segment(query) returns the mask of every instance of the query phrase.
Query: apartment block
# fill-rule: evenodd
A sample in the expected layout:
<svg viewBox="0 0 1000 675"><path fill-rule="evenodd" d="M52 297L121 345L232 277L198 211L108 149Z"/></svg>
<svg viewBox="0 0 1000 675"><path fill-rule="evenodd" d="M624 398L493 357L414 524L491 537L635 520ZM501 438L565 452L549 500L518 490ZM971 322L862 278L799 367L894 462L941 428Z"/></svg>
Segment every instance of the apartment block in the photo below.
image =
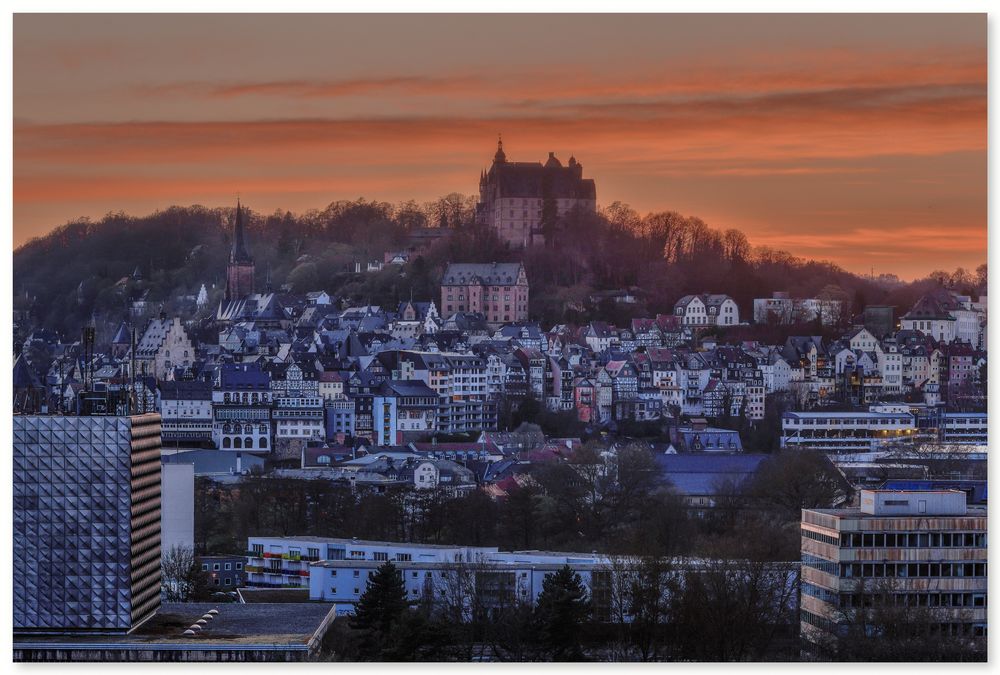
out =
<svg viewBox="0 0 1000 675"><path fill-rule="evenodd" d="M801 527L802 582L801 601L801 635L819 651L846 633L861 612L882 601L896 607L919 608L931 619L926 628L933 635L985 638L987 617L987 508L968 506L965 492L954 490L905 491L861 490L860 507L840 509L803 509Z"/></svg>

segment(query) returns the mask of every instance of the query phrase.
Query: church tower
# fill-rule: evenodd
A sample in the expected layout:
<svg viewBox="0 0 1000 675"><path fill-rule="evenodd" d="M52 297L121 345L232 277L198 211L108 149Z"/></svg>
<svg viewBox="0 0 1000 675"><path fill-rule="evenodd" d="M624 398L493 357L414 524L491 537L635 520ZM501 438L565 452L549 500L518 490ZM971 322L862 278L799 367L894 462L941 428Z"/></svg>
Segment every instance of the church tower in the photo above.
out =
<svg viewBox="0 0 1000 675"><path fill-rule="evenodd" d="M254 292L254 276L255 268L254 261L247 250L245 236L242 208L238 200L233 233L233 241L227 268L226 300L236 300Z"/></svg>

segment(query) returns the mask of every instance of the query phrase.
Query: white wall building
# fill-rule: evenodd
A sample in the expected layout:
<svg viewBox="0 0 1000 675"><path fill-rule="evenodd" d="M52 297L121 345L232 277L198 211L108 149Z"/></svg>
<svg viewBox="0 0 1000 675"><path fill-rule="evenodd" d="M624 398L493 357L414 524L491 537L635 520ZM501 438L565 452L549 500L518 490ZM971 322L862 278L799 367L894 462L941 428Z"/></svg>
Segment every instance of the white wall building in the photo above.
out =
<svg viewBox="0 0 1000 675"><path fill-rule="evenodd" d="M161 529L160 542L161 554L166 555L174 546L194 548L194 464L169 463L161 466Z"/></svg>

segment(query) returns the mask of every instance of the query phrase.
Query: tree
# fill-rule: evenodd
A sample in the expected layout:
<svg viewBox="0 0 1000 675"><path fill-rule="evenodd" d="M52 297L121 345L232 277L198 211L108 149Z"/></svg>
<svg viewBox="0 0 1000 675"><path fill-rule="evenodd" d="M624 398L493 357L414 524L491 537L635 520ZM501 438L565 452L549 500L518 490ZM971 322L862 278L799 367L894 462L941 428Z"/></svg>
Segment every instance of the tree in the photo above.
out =
<svg viewBox="0 0 1000 675"><path fill-rule="evenodd" d="M543 199L540 222L540 229L544 237L544 243L547 248L552 248L555 244L558 213L556 202L552 195L551 184L551 179L547 174L543 179L542 191Z"/></svg>
<svg viewBox="0 0 1000 675"><path fill-rule="evenodd" d="M384 635L388 634L393 625L399 622L407 610L408 605L404 583L400 571L390 562L386 562L376 570L375 574L368 579L365 590L360 597L356 606L355 615L351 623L352 627L364 631L374 632Z"/></svg>
<svg viewBox="0 0 1000 675"><path fill-rule="evenodd" d="M850 497L850 486L824 453L807 450L783 451L774 455L761 464L747 490L748 495L754 498L758 504L777 510L786 518L798 522L802 508L830 508Z"/></svg>
<svg viewBox="0 0 1000 675"><path fill-rule="evenodd" d="M917 605L918 593L903 594L898 579L866 579L849 595L844 597L844 606L834 612L833 621L837 631L819 639L816 645L825 655L840 661L889 662L910 661L938 662L945 661L982 661L986 659L985 638L978 639L971 636L950 635L936 630L940 623L948 621L953 610Z"/></svg>
<svg viewBox="0 0 1000 675"><path fill-rule="evenodd" d="M792 625L795 621L792 599L797 592L796 572L788 565L715 558L708 561L699 569L693 569L685 574L677 592L673 593L671 610L677 631L678 645L681 657L701 661L738 661L763 659L779 627Z"/></svg>
<svg viewBox="0 0 1000 675"><path fill-rule="evenodd" d="M543 643L551 650L553 661L581 660L583 655L580 647L579 636L581 627L590 615L591 607L588 593L580 577L568 564L544 578L542 591L538 597L535 613Z"/></svg>
<svg viewBox="0 0 1000 675"><path fill-rule="evenodd" d="M657 656L664 625L668 621L670 612L670 598L675 586L675 573L670 560L660 556L643 556L635 566L628 589L628 612L632 618L630 629L632 641L639 651L643 661L649 661Z"/></svg>
<svg viewBox="0 0 1000 675"><path fill-rule="evenodd" d="M168 602L188 602L206 599L209 594L209 587L207 575L203 571L191 547L175 545L164 554L161 564L162 585Z"/></svg>

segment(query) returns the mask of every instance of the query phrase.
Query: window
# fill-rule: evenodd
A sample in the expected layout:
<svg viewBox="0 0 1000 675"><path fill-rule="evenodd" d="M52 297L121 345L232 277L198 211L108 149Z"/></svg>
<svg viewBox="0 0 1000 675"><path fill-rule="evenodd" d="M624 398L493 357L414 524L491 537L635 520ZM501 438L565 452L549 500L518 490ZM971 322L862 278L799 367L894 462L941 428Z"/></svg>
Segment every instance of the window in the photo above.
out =
<svg viewBox="0 0 1000 675"><path fill-rule="evenodd" d="M208 564L202 564L202 571L208 571Z"/></svg>
<svg viewBox="0 0 1000 675"><path fill-rule="evenodd" d="M385 552L373 552L373 559L376 561L388 561L388 554ZM353 551L352 554L353 556Z"/></svg>
<svg viewBox="0 0 1000 675"><path fill-rule="evenodd" d="M232 569L232 563L227 562L226 564L225 562L224 569L227 570L227 571Z"/></svg>
<svg viewBox="0 0 1000 675"><path fill-rule="evenodd" d="M230 577L226 577L224 582L226 586L228 586L232 585L232 582Z"/></svg>
<svg viewBox="0 0 1000 675"><path fill-rule="evenodd" d="M218 563L214 563L213 566L213 570L215 571L219 571L220 569L220 564Z"/></svg>
<svg viewBox="0 0 1000 675"><path fill-rule="evenodd" d="M243 563L239 562L235 563L235 568L238 572L239 571L243 569Z"/></svg>

